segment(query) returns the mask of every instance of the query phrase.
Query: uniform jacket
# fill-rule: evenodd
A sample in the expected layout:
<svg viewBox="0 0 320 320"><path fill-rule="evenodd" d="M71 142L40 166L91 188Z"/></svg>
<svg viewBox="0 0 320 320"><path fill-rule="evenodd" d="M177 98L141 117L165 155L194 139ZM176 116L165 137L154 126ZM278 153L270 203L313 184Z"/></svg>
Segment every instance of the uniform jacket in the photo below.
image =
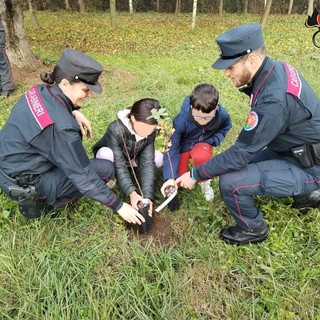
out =
<svg viewBox="0 0 320 320"><path fill-rule="evenodd" d="M136 187L131 175L128 158L126 153L127 151L131 160L135 160L138 166L139 176L139 182L141 186L144 198L154 200L154 190L155 170L154 155L155 149L154 145L156 133L154 131L152 134L145 138L138 136L133 130L127 116L129 113L129 109L118 112L118 119L110 123L103 137L94 145L93 150L94 156L101 147L108 147L114 152L114 162L117 181L123 193L127 196L129 196L131 192L136 191Z"/></svg>
<svg viewBox="0 0 320 320"><path fill-rule="evenodd" d="M173 127L175 130L170 139L171 143L169 150L170 161L171 161L174 177L172 177L171 168L168 157L168 155L165 151L163 162L163 176L165 181L171 178L177 179L178 175L178 171L180 158L181 153L191 150L198 142L203 142L215 147L219 146L232 126L229 114L225 108L218 104L215 118L205 125L200 125L193 119L191 111L190 96L187 96L184 100L180 111L173 121Z"/></svg>
<svg viewBox="0 0 320 320"><path fill-rule="evenodd" d="M251 110L246 120L244 127L234 145L224 152L219 154L205 164L196 167L193 171L193 175L197 180L220 175L232 171L241 169L247 165L261 150L267 147L271 150L281 153L288 151L293 147L302 145L306 143L312 144L320 142L320 104L319 99L315 93L298 71L288 64L266 57L262 65L254 77L250 85L242 89L243 92L251 96Z"/></svg>
<svg viewBox="0 0 320 320"><path fill-rule="evenodd" d="M15 104L7 121L0 132L0 167L8 175L13 178L22 173L40 175L49 171L56 167L60 168L73 183L83 195L100 202L117 211L122 205L122 201L115 195L89 166L89 160L81 140L80 128L72 114L73 104L62 92L58 86L37 85L33 87Z"/></svg>

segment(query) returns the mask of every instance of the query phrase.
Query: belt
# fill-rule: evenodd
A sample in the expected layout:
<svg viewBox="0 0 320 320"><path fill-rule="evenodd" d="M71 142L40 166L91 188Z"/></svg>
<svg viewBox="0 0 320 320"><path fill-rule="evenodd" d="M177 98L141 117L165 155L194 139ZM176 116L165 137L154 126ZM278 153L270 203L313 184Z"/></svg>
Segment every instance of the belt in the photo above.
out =
<svg viewBox="0 0 320 320"><path fill-rule="evenodd" d="M293 157L292 151L290 150L286 150L288 151L277 151L277 153L283 157Z"/></svg>
<svg viewBox="0 0 320 320"><path fill-rule="evenodd" d="M19 186L25 186L31 184L36 180L39 175L29 174L20 174L14 178L12 178L3 172L3 171L0 167L0 174L4 180L5 179L9 184L11 184Z"/></svg>

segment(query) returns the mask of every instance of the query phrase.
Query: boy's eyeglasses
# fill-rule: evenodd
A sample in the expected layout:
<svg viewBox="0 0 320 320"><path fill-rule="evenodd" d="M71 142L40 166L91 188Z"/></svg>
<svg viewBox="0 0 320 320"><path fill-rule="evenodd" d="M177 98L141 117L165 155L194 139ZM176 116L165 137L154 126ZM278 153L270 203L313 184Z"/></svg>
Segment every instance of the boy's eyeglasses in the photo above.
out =
<svg viewBox="0 0 320 320"><path fill-rule="evenodd" d="M193 115L192 110L192 106L190 103L191 113L191 114L194 120L198 121L200 120L211 121L214 117L215 119L215 113L216 115L217 108L215 109L211 112L209 112L213 115L209 116L201 116Z"/></svg>
<svg viewBox="0 0 320 320"><path fill-rule="evenodd" d="M212 120L215 116L191 116L195 119L194 120L198 121L199 120L204 120L208 121Z"/></svg>

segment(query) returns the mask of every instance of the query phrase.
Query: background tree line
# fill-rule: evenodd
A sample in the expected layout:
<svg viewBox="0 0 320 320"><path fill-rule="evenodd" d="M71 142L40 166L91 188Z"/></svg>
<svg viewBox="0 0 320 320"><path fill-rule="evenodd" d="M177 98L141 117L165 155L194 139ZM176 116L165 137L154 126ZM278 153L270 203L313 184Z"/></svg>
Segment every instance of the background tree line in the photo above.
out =
<svg viewBox="0 0 320 320"><path fill-rule="evenodd" d="M116 0L116 11L130 11L130 3L132 3L133 10L137 12L144 12L151 11L167 13L187 13L193 11L194 0ZM266 4L267 0L197 0L197 13L218 13L222 4L223 7L223 11L229 13L241 13L246 12L254 14L258 14L262 12ZM110 9L110 0L32 0L37 10L59 10L64 9L78 11L105 11ZM276 0L278 1L273 1L270 13L273 14L287 14L289 6L293 6L291 13L302 14L307 12L309 0ZM26 9L30 0L24 0Z"/></svg>
<svg viewBox="0 0 320 320"><path fill-rule="evenodd" d="M196 24L196 13L219 13L219 17L226 13L247 13L258 14L262 13L262 17L260 23L264 28L269 13L282 14L290 14L294 13L311 15L314 7L320 7L319 0L279 0L275 1L269 0L0 0L0 13L7 35L7 51L10 61L17 66L35 65L38 61L30 49L24 26L23 10L29 10L32 23L34 29L40 28L37 18L36 10L69 10L80 11L80 13L107 10L110 12L110 19L112 28L116 30L117 26L116 12L119 11L139 12L156 11L156 12L169 13L174 12L175 14L192 12L191 28L194 29Z"/></svg>

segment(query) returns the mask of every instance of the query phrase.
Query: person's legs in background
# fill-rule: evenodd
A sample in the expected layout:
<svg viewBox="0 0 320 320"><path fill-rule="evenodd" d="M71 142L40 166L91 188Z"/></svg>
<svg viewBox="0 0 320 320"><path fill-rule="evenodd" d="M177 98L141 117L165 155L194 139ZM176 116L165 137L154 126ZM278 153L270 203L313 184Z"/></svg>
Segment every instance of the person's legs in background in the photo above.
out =
<svg viewBox="0 0 320 320"><path fill-rule="evenodd" d="M13 80L10 62L6 53L5 46L5 32L0 30L0 95L4 97L8 97L12 92L14 88L13 84Z"/></svg>

